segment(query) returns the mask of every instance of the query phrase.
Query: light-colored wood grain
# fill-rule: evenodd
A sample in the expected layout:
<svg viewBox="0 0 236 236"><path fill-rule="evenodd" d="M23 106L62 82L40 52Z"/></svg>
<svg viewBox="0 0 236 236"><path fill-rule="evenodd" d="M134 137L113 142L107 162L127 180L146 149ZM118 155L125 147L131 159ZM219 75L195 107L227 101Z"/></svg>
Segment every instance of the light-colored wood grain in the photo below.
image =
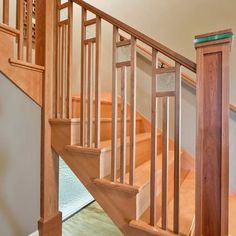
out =
<svg viewBox="0 0 236 236"><path fill-rule="evenodd" d="M116 181L116 167L117 169L116 163L116 159L117 153L116 149L117 139L117 95L117 78L116 59L117 50L116 48L116 44L118 36L118 28L114 26L113 29L113 43L112 62L112 151L111 170L111 175L112 181Z"/></svg>
<svg viewBox="0 0 236 236"><path fill-rule="evenodd" d="M85 131L86 113L86 103L85 105L86 99L86 49L84 45L84 42L86 38L86 30L84 24L85 20L86 22L87 15L87 11L83 8L82 7L81 22L81 86L80 90L81 98L81 104L80 109L81 107L80 116L81 121L80 132L80 145L83 146L84 146L85 142Z"/></svg>
<svg viewBox="0 0 236 236"><path fill-rule="evenodd" d="M87 121L88 119L87 128L87 144L89 148L90 146L91 148L93 139L92 135L93 135L92 131L93 127L92 128L93 110L93 94L92 79L93 81L92 74L92 59L93 61L92 54L92 43L88 44L88 94L87 111Z"/></svg>
<svg viewBox="0 0 236 236"><path fill-rule="evenodd" d="M32 62L32 10L33 12L32 0L27 0L27 35L26 46L27 54L26 59L27 57L27 62Z"/></svg>
<svg viewBox="0 0 236 236"><path fill-rule="evenodd" d="M19 31L20 32L18 38L18 50L17 54L18 53L17 57L19 60L23 60L23 39L24 41L23 36L24 38L23 33L23 26L24 28L23 21L23 0L18 0L17 3L17 28ZM38 28L36 28L36 29L38 33ZM40 32L39 35L41 35ZM37 48L36 51L38 51ZM36 17L37 19L37 14ZM37 41L36 44L37 46Z"/></svg>
<svg viewBox="0 0 236 236"><path fill-rule="evenodd" d="M175 85L176 96L175 97L175 118L174 139L174 144L175 160L174 169L175 167L174 174L174 206L173 204L174 210L173 218L174 220L174 233L179 233L179 222L180 210L179 206L180 188L180 164L181 144L181 67L179 63L176 63L175 68L176 68L175 79L176 80Z"/></svg>
<svg viewBox="0 0 236 236"><path fill-rule="evenodd" d="M95 147L98 148L99 148L100 144L100 134L101 130L100 126L101 110L101 81L100 83L101 77L100 73L101 69L101 19L100 17L96 17L96 46L95 65Z"/></svg>
<svg viewBox="0 0 236 236"><path fill-rule="evenodd" d="M150 179L151 177L150 197L150 222L151 226L155 226L157 222L156 215L156 190L157 192L156 185L156 169L157 163L156 165L157 159L156 161L157 153L157 135L156 137L157 131L157 108L156 89L157 83L156 79L157 59L157 52L154 48L153 50L152 61L152 98L151 105L152 103L151 114L151 136L152 134L151 141L151 172Z"/></svg>
<svg viewBox="0 0 236 236"><path fill-rule="evenodd" d="M9 9L10 11L9 6L9 0L3 0L3 22L4 24L9 25Z"/></svg>
<svg viewBox="0 0 236 236"><path fill-rule="evenodd" d="M136 76L136 49L136 39L133 37L131 37L131 58L130 77L130 108L131 106L130 113L131 120L130 127L130 169L129 184L133 186L135 175L135 171L134 173L136 159L135 161L136 155L136 115Z"/></svg>
<svg viewBox="0 0 236 236"><path fill-rule="evenodd" d="M121 183L125 183L126 165L126 135L127 131L126 127L127 107L127 71L125 67L122 67L121 70L121 124L120 128L121 128L120 132L121 136L120 158L120 181Z"/></svg>
<svg viewBox="0 0 236 236"><path fill-rule="evenodd" d="M169 149L169 99L170 98L167 97L163 98L162 118L162 135L163 139L162 146L162 223L161 225L162 229L166 230L167 226L167 222L168 202L168 171L169 155L168 157Z"/></svg>
<svg viewBox="0 0 236 236"><path fill-rule="evenodd" d="M41 177L40 186L41 190L40 197L40 209L39 232L40 235L49 236L55 235L56 236L60 236L62 232L62 219L58 204L59 197L58 196L58 156L52 151L51 142L51 128L49 120L53 115L52 105L53 81L54 59L51 54L51 50L54 44L54 33L53 29L55 20L54 15L55 10L53 1L40 0L40 6L41 14L45 16L44 20L44 24L40 24L44 31L45 39L44 37L45 42L43 44L45 48L42 52L43 54L45 69L45 74L43 86L43 101L42 118L41 125L42 123L41 150Z"/></svg>

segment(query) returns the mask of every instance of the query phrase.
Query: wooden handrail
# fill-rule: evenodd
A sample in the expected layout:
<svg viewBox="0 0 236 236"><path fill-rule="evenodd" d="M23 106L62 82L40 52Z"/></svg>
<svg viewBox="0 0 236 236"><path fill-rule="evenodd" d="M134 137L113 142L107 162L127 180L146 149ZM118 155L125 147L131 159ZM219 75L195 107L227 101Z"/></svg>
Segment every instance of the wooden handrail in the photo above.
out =
<svg viewBox="0 0 236 236"><path fill-rule="evenodd" d="M137 30L122 22L106 13L87 3L82 0L73 0L73 2L77 3L77 4L98 16L104 20L108 22L129 34L133 36L144 43L153 48L164 55L177 62L191 71L195 73L196 73L196 63L188 59L183 56L172 50L160 43L149 37Z"/></svg>

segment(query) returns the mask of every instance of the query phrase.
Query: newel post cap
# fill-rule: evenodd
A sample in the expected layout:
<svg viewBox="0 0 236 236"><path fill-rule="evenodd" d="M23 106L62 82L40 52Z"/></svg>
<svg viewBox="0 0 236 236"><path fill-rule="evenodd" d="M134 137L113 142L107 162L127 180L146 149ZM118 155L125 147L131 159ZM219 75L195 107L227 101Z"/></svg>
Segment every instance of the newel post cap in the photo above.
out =
<svg viewBox="0 0 236 236"><path fill-rule="evenodd" d="M199 35L196 36L193 42L194 42L196 48L199 47L204 46L221 43L231 43L234 36L232 29L225 29L227 30L216 31L218 32L213 32L205 34Z"/></svg>

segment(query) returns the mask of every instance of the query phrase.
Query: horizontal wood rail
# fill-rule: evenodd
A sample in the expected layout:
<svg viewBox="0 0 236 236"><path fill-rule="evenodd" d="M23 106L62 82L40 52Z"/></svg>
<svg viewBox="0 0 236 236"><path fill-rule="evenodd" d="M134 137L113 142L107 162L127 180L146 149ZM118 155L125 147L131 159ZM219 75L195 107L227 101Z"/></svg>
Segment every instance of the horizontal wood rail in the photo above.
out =
<svg viewBox="0 0 236 236"><path fill-rule="evenodd" d="M93 13L101 18L129 34L133 36L137 39L141 41L151 47L173 60L177 62L188 69L193 72L196 72L196 63L195 63L183 56L165 46L151 38L147 36L139 31L120 21L106 13L87 3L81 0L73 0L74 2L78 4L82 7Z"/></svg>

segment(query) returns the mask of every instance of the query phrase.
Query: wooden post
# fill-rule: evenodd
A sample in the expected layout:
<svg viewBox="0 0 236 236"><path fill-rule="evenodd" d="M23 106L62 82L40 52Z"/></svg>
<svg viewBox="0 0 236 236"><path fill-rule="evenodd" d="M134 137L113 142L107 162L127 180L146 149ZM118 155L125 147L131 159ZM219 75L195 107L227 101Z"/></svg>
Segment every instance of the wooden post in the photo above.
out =
<svg viewBox="0 0 236 236"><path fill-rule="evenodd" d="M51 145L51 128L49 123L49 119L52 118L52 96L54 64L53 50L54 46L54 31L51 29L55 29L54 21L55 17L55 1L39 0L41 1L37 1L36 12L36 29L38 38L36 41L36 63L45 66L45 71L43 89L42 125L41 158L41 186L40 209L40 219L38 225L40 236L61 236L62 232L62 218L61 214L58 210L58 157L52 152Z"/></svg>
<svg viewBox="0 0 236 236"><path fill-rule="evenodd" d="M228 208L229 176L229 65L229 61L232 37L233 35L231 30L226 30L213 33L197 36L195 40L195 45L197 52L197 135L196 158L196 222L195 235L213 236L228 236Z"/></svg>

